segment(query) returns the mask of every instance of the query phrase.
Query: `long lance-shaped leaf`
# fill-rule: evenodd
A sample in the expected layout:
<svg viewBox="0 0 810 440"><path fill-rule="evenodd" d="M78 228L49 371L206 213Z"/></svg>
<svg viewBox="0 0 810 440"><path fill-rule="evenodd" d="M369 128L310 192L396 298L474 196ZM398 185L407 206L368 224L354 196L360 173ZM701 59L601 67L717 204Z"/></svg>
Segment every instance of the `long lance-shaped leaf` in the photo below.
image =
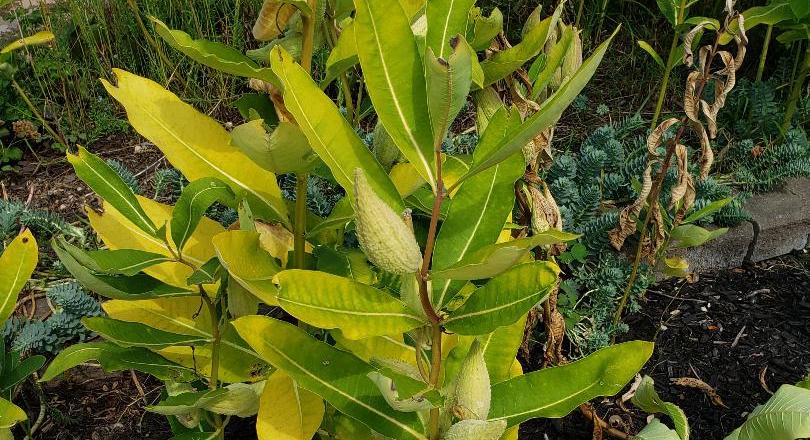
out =
<svg viewBox="0 0 810 440"><path fill-rule="evenodd" d="M203 217L205 213L214 203L218 202L231 208L236 208L237 203L236 196L227 184L216 178L209 177L196 180L185 187L174 208L171 223L171 236L177 250L181 252Z"/></svg>
<svg viewBox="0 0 810 440"><path fill-rule="evenodd" d="M38 256L38 249L36 241L30 230L26 230L12 241L0 257L0 322L4 322L14 311L19 293L23 288L36 267Z"/></svg>
<svg viewBox="0 0 810 440"><path fill-rule="evenodd" d="M91 189L139 228L151 235L157 235L157 228L141 206L132 190L114 170L103 160L87 151L84 147L79 147L76 155L68 152L67 157L79 178L87 184Z"/></svg>
<svg viewBox="0 0 810 440"><path fill-rule="evenodd" d="M287 206L283 199L274 174L262 169L231 144L229 133L216 121L183 102L175 95L154 82L125 71L114 69L118 85L102 80L107 92L125 107L130 122L135 130L159 147L169 161L191 181L206 177L216 177L229 184L235 193L243 193L258 217L279 220L288 226Z"/></svg>
<svg viewBox="0 0 810 440"><path fill-rule="evenodd" d="M52 32L46 31L42 31L30 36L15 40L0 50L0 54L6 54L21 48L33 45L39 45L48 43L54 40L55 36Z"/></svg>
<svg viewBox="0 0 810 440"><path fill-rule="evenodd" d="M434 188L436 182L433 137L429 115L423 64L408 17L397 0L355 0L356 13L355 24L355 35L358 54L369 94L382 124L404 156L414 165L421 176Z"/></svg>
<svg viewBox="0 0 810 440"><path fill-rule="evenodd" d="M131 276L120 276L96 274L82 263L93 262L92 257L79 248L71 245L61 238L55 238L52 242L52 248L68 272L85 287L97 294L107 298L120 299L144 299L162 297L195 296L200 292L166 284L146 274L139 274Z"/></svg>
<svg viewBox="0 0 810 440"><path fill-rule="evenodd" d="M153 328L143 324L116 320L102 317L87 317L82 320L84 326L108 340L113 342L123 347L144 347L153 350L157 350L177 345L195 346L210 342L210 340L204 337L184 335L168 332Z"/></svg>
<svg viewBox="0 0 810 440"><path fill-rule="evenodd" d="M172 30L162 21L154 17L150 17L159 36L170 46L197 62L213 69L236 76L260 79L278 86L278 80L270 69L261 67L252 60L237 50L224 44L201 39L194 39L186 33L180 30Z"/></svg>
<svg viewBox="0 0 810 440"><path fill-rule="evenodd" d="M27 415L24 410L23 410L11 402L3 398L0 398L0 435L3 434L2 430L11 428L18 423L27 420ZM13 439L13 436L9 430L7 439Z"/></svg>
<svg viewBox="0 0 810 440"><path fill-rule="evenodd" d="M632 398L632 403L639 408L647 413L660 414L665 414L669 416L675 426L677 434L676 438L683 440L689 440L690 436L690 428L685 414L681 408L672 403L663 401L656 391L653 379L648 376L644 376L640 384Z"/></svg>
<svg viewBox="0 0 810 440"><path fill-rule="evenodd" d="M367 375L375 369L354 356L315 339L302 330L288 323L261 316L249 316L235 320L234 326L247 343L268 362L287 373L302 387L322 397L339 411L367 425L374 430L388 437L402 440L409 439L425 440L426 436L421 431L421 425L415 413L394 412Z"/></svg>
<svg viewBox="0 0 810 440"><path fill-rule="evenodd" d="M356 46L354 31L355 26L353 20L345 24L342 29L334 48L331 51L326 63L326 77L320 82L320 86L323 90L333 81L343 73L359 63Z"/></svg>
<svg viewBox="0 0 810 440"><path fill-rule="evenodd" d="M121 347L111 342L93 342L76 344L66 348L57 355L45 371L40 381L45 382L51 380L63 372L86 362L93 360L97 361L105 371L110 372L133 370L152 375L161 380L172 381L188 381L195 377L194 370L174 363L148 349L135 347L129 348Z"/></svg>
<svg viewBox="0 0 810 440"><path fill-rule="evenodd" d="M790 385L782 385L768 402L752 411L745 423L724 440L791 440L810 436L810 390Z"/></svg>
<svg viewBox="0 0 810 440"><path fill-rule="evenodd" d="M523 174L525 167L523 157L516 155L508 160L465 182L460 188L450 204L449 213L438 235L433 260L433 266L437 271L448 268L479 248L495 243L514 204L514 182ZM474 154L474 159L477 163L490 152L508 129L519 123L519 115L502 108L493 117ZM433 283L433 300L435 306L442 307L465 283L443 280Z"/></svg>
<svg viewBox="0 0 810 440"><path fill-rule="evenodd" d="M633 341L612 346L598 351L580 360L564 366L548 368L519 376L492 386L492 399L489 420L506 420L509 426L514 426L532 418L558 418L563 417L582 404L600 396L609 396L618 393L636 374L651 356L654 344L649 342Z"/></svg>
<svg viewBox="0 0 810 440"><path fill-rule="evenodd" d="M355 168L361 168L377 194L399 213L403 208L402 201L388 175L340 112L331 99L324 94L302 67L293 61L290 55L280 48L274 48L271 57L273 68L284 85L284 100L288 110L292 113L311 146L330 169L336 180L353 199L354 173Z"/></svg>
<svg viewBox="0 0 810 440"><path fill-rule="evenodd" d="M427 49L425 60L426 66L426 85L428 93L428 107L434 135L434 142L440 145L452 123L463 107L466 104L472 81L472 50L462 37L456 36L452 43L452 52L447 52L447 58L437 57L431 48Z"/></svg>
<svg viewBox="0 0 810 440"><path fill-rule="evenodd" d="M539 133L555 124L564 111L580 93L594 74L602 59L610 43L619 29L617 28L609 39L602 43L569 80L565 82L549 99L544 102L538 112L529 117L519 126L505 134L501 142L486 159L474 164L466 175L462 177L462 181L479 173L484 170L493 166L518 152L530 141L536 137Z"/></svg>
<svg viewBox="0 0 810 440"><path fill-rule="evenodd" d="M231 278L264 303L270 305L278 305L277 296L277 289L272 279L281 269L272 256L261 247L259 233L252 231L227 231L214 237L212 241L215 247L218 259L227 270Z"/></svg>
<svg viewBox="0 0 810 440"><path fill-rule="evenodd" d="M375 288L346 278L316 271L288 270L278 274L277 279L279 286L278 301L284 310L304 322L326 329L340 329L345 336L351 339L361 339L376 336L400 334L426 324L423 320L402 302L386 293Z"/></svg>
<svg viewBox="0 0 810 440"><path fill-rule="evenodd" d="M107 274L116 275L134 276L145 269L166 262L172 261L171 258L161 254L135 249L119 249L117 250L102 250L87 252L87 256L93 261L83 261L83 264L93 263L87 267L96 272Z"/></svg>
<svg viewBox="0 0 810 440"><path fill-rule="evenodd" d="M41 355L27 356L24 360L20 361L9 362L9 358L5 360L3 376L0 380L0 391L4 394L12 391L12 389L24 381L45 364L46 358ZM17 356L16 353L11 356Z"/></svg>
<svg viewBox="0 0 810 440"><path fill-rule="evenodd" d="M563 243L577 239L578 235L551 229L526 238L488 245L469 254L457 263L446 269L432 272L430 277L437 279L475 280L491 278L511 268L526 257L531 249L541 246Z"/></svg>
<svg viewBox="0 0 810 440"><path fill-rule="evenodd" d="M427 26L426 47L432 49L436 57L447 60L452 52L449 40L457 35L466 35L468 22L471 10L476 0L428 0L426 7Z"/></svg>
<svg viewBox="0 0 810 440"><path fill-rule="evenodd" d="M483 335L492 332L499 327L513 324L529 311L533 306L542 301L556 284L559 268L553 263L542 261L519 265L495 277L482 287L475 290L463 305L451 313L444 323L445 328L455 333L466 335Z"/></svg>
<svg viewBox="0 0 810 440"><path fill-rule="evenodd" d="M256 423L256 429L259 440L311 440L321 424L325 412L323 400L315 394L302 388L289 376L281 371L276 371L267 381L260 399L260 405Z"/></svg>

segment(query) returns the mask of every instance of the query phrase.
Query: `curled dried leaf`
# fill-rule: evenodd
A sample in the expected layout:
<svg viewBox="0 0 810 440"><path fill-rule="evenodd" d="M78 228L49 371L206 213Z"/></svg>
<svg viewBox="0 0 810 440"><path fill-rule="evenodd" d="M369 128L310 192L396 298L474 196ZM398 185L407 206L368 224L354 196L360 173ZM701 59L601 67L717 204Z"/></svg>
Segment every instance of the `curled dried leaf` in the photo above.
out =
<svg viewBox="0 0 810 440"><path fill-rule="evenodd" d="M703 126L699 121L693 121L689 124L698 135L700 139L701 149L701 154L700 165L701 163L700 179L703 180L707 178L714 161L714 155L708 135L705 128Z"/></svg>
<svg viewBox="0 0 810 440"><path fill-rule="evenodd" d="M552 155L551 143L554 133L554 125L541 132L533 139L529 143L524 146L523 151L526 162L529 166L530 170L535 173L546 165L550 165L553 158Z"/></svg>
<svg viewBox="0 0 810 440"><path fill-rule="evenodd" d="M624 208L619 214L619 222L617 227L608 233L611 244L615 249L620 251L626 239L636 231L636 226L637 218L641 211L652 189L652 166L649 162L644 173L642 187L639 196L633 204Z"/></svg>
<svg viewBox="0 0 810 440"><path fill-rule="evenodd" d="M699 389L705 393L710 399L714 405L728 408L723 402L719 395L714 388L700 379L687 377L671 378L671 383L675 385L680 386Z"/></svg>
<svg viewBox="0 0 810 440"><path fill-rule="evenodd" d="M739 68L742 64L744 60L746 54L746 50L748 43L748 39L746 35L745 30L744 18L743 14L737 14L738 32L735 36L735 40L737 44L737 53L735 59L735 65Z"/></svg>
<svg viewBox="0 0 810 440"><path fill-rule="evenodd" d="M675 124L679 122L679 119L675 118L671 118L664 121L657 126L653 131L648 138L647 143L649 155L653 157L657 157L656 150L660 143L661 139L666 131Z"/></svg>
<svg viewBox="0 0 810 440"><path fill-rule="evenodd" d="M256 22L252 30L254 38L260 41L269 41L274 39L280 35L286 27L288 22L297 10L294 6L274 0L265 0Z"/></svg>
<svg viewBox="0 0 810 440"><path fill-rule="evenodd" d="M698 83L702 76L702 72L695 70L689 73L687 80L684 101L684 107L687 117L692 121L697 122L699 117L699 99L696 91Z"/></svg>
<svg viewBox="0 0 810 440"><path fill-rule="evenodd" d="M683 199L686 194L688 185L691 178L688 168L688 154L686 146L679 144L675 146L675 153L677 164L678 178L678 182L672 187L670 197L670 210L674 207Z"/></svg>
<svg viewBox="0 0 810 440"><path fill-rule="evenodd" d="M642 256L651 264L655 264L658 252L666 241L666 236L665 225L662 213L657 199L650 208L652 215L650 222L650 227L651 233L644 239L642 250Z"/></svg>
<svg viewBox="0 0 810 440"><path fill-rule="evenodd" d="M543 182L543 192L532 184L528 187L531 197L530 201L532 214L531 223L534 233L540 233L552 228L562 230L563 226L562 219L559 208L547 185Z"/></svg>
<svg viewBox="0 0 810 440"><path fill-rule="evenodd" d="M684 64L691 68L694 62L694 57L692 49L693 40L698 33L702 31L705 26L705 23L701 23L693 28L685 35L683 40L684 44L684 56L683 60Z"/></svg>

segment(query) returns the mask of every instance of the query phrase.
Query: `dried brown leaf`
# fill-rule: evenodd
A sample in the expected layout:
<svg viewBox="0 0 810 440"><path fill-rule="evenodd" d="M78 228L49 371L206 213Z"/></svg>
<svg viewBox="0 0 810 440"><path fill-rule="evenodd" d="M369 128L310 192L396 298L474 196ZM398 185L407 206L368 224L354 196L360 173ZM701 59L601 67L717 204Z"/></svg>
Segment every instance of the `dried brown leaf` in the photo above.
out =
<svg viewBox="0 0 810 440"><path fill-rule="evenodd" d="M653 157L657 157L656 150L660 143L661 139L663 135L670 127L679 122L679 119L675 118L670 118L660 123L652 132L648 138L647 143L648 151L649 155Z"/></svg>
<svg viewBox="0 0 810 440"><path fill-rule="evenodd" d="M647 200L652 188L652 166L648 163L643 176L643 184L639 196L633 204L624 208L619 214L619 219L618 226L608 233L611 244L615 249L620 251L626 239L636 231L636 226L637 218Z"/></svg>
<svg viewBox="0 0 810 440"><path fill-rule="evenodd" d="M699 101L696 89L698 83L702 76L702 72L695 70L689 73L687 80L684 101L684 109L687 116L691 121L699 121Z"/></svg>
<svg viewBox="0 0 810 440"><path fill-rule="evenodd" d="M682 200L686 193L691 176L688 169L688 152L686 146L679 144L675 148L675 153L677 164L678 178L678 182L672 187L670 197L670 210L674 207Z"/></svg>
<svg viewBox="0 0 810 440"><path fill-rule="evenodd" d="M699 136L701 145L701 157L700 161L701 165L700 178L702 180L706 179L708 176L714 161L714 155L708 135L705 128L703 126L699 121L693 121L689 124L692 128Z"/></svg>
<svg viewBox="0 0 810 440"><path fill-rule="evenodd" d="M714 388L701 380L696 378L684 377L670 379L671 383L675 385L680 386L699 389L705 393L710 399L714 405L728 408L723 402L719 395Z"/></svg>
<svg viewBox="0 0 810 440"><path fill-rule="evenodd" d="M684 56L683 60L684 64L691 68L694 62L694 58L692 48L693 41L695 37L705 26L705 24L699 24L693 28L685 35L683 40L684 48Z"/></svg>

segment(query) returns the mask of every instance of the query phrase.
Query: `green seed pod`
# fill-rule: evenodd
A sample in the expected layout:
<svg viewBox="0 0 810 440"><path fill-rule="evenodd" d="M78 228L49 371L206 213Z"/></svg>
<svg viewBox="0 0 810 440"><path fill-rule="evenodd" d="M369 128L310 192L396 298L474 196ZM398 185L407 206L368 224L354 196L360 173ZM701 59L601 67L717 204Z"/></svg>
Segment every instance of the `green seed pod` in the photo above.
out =
<svg viewBox="0 0 810 440"><path fill-rule="evenodd" d="M286 26L288 21L297 10L294 6L280 2L276 0L265 0L259 15L252 31L254 38L260 41L269 41L274 39L280 35Z"/></svg>
<svg viewBox="0 0 810 440"><path fill-rule="evenodd" d="M507 424L505 420L492 421L492 422L480 420L463 420L451 426L443 438L445 440L499 440L507 428Z"/></svg>
<svg viewBox="0 0 810 440"><path fill-rule="evenodd" d="M391 209L380 197L376 195L366 179L362 170L358 168L355 172L355 215L357 234L361 247L369 260L378 267L388 272L399 274L416 273L419 269L422 258L419 246L413 233L401 216Z"/></svg>
<svg viewBox="0 0 810 440"><path fill-rule="evenodd" d="M390 171L394 164L399 161L402 155L391 137L380 122L378 121L373 132L373 139L372 150L377 160L383 167L386 171Z"/></svg>
<svg viewBox="0 0 810 440"><path fill-rule="evenodd" d="M572 77L581 66L583 62L582 42L578 31L573 27L573 34L571 44L564 58L562 69L562 75L563 79Z"/></svg>
<svg viewBox="0 0 810 440"><path fill-rule="evenodd" d="M484 356L484 349L476 338L471 345L469 351L458 372L456 380L455 399L455 405L454 412L457 417L463 420L471 419L486 420L490 409L491 399L491 384Z"/></svg>

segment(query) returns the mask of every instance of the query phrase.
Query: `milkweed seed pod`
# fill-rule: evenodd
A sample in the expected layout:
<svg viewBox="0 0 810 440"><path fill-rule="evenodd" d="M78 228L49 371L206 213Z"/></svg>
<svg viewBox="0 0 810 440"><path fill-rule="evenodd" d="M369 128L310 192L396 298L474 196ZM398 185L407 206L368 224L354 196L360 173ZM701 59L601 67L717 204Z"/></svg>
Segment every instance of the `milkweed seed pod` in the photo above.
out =
<svg viewBox="0 0 810 440"><path fill-rule="evenodd" d="M453 425L452 425L443 438L445 440L499 440L507 428L507 424L505 420L492 421L474 420L463 420Z"/></svg>
<svg viewBox="0 0 810 440"><path fill-rule="evenodd" d="M486 420L490 409L491 399L491 384L484 356L484 349L476 338L472 344L467 355L460 368L456 379L455 400L454 414L460 419L465 420L469 419Z"/></svg>
<svg viewBox="0 0 810 440"><path fill-rule="evenodd" d="M259 15L252 31L254 38L260 41L269 41L278 37L283 31L286 26L288 21L297 10L293 5L274 0L265 0Z"/></svg>
<svg viewBox="0 0 810 440"><path fill-rule="evenodd" d="M373 132L373 137L372 150L376 158L385 170L389 171L397 161L399 161L401 157L401 153L391 137L380 122L378 121Z"/></svg>
<svg viewBox="0 0 810 440"><path fill-rule="evenodd" d="M404 220L379 197L374 192L367 180L362 170L358 168L355 172L355 216L358 240L369 261L378 267L386 271L397 274L416 273L419 269L422 259L417 241L413 233Z"/></svg>
<svg viewBox="0 0 810 440"><path fill-rule="evenodd" d="M583 62L582 42L580 37L579 32L576 28L573 28L572 40L563 62L562 71L562 75L563 79L572 77L576 71L580 68Z"/></svg>

